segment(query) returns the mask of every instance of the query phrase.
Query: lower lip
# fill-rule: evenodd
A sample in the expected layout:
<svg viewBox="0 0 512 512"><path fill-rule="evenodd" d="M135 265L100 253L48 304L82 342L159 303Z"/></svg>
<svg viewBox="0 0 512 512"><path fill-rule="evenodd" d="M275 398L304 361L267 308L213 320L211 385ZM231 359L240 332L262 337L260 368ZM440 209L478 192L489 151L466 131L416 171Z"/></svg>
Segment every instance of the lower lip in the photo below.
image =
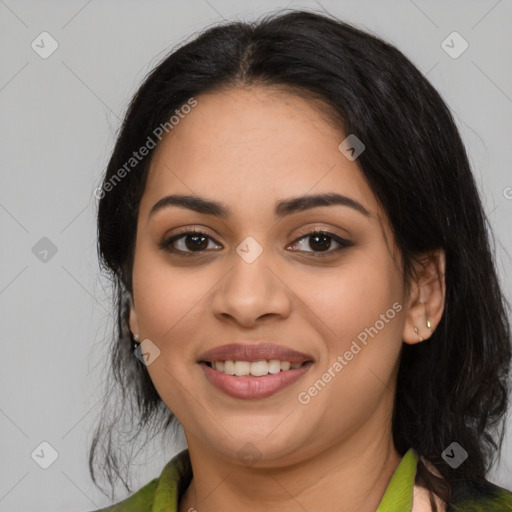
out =
<svg viewBox="0 0 512 512"><path fill-rule="evenodd" d="M272 395L293 384L305 374L313 364L308 362L297 369L282 371L278 374L270 374L261 377L247 376L232 376L216 370L210 367L205 363L200 363L200 366L205 374L206 378L218 389L231 397L245 399L255 399L264 398Z"/></svg>

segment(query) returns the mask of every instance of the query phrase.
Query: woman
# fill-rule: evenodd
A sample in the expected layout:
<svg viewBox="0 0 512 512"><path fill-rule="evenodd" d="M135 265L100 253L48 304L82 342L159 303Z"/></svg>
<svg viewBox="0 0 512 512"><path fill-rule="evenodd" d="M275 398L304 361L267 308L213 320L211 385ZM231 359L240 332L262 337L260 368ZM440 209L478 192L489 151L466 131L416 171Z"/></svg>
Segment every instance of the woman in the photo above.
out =
<svg viewBox="0 0 512 512"><path fill-rule="evenodd" d="M109 511L326 510L370 512L512 510L512 493L487 481L486 472L501 447L511 356L510 330L488 240L486 220L461 139L446 105L420 72L394 47L335 18L299 11L269 17L255 24L233 23L213 27L166 58L147 78L132 101L99 191L99 257L116 284L117 335L113 349L113 370L124 401L138 406L137 434L152 426L168 428L176 418L183 427L188 447L169 462L160 476ZM91 476L101 443L106 444L104 471L110 479L123 476L112 442L117 423L105 419L97 430L90 454Z"/></svg>

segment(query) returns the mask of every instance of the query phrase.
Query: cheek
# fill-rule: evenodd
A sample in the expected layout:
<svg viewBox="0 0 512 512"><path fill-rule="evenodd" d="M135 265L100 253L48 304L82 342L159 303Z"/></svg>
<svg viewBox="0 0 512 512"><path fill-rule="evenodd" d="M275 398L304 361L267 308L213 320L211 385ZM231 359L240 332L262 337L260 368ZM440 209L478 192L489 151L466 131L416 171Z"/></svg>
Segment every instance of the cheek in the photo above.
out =
<svg viewBox="0 0 512 512"><path fill-rule="evenodd" d="M339 422L350 421L351 415L370 414L382 397L382 393L391 382L402 344L401 337L403 326L402 284L399 271L395 268L392 261L387 262L382 256L379 261L361 252L343 267L323 278L317 278L314 296L305 300L315 313L317 326L322 332L326 349L315 377L321 381L316 387L322 392L312 391L317 412L335 416ZM300 293L305 295L305 287Z"/></svg>
<svg viewBox="0 0 512 512"><path fill-rule="evenodd" d="M337 425L338 431L348 435L367 423L377 410L383 407L392 408L392 396L394 373L402 345L401 338L403 320L401 298L391 281L384 279L377 283L378 274L358 272L331 284L330 301L325 296L322 303L318 303L316 312L334 333L330 332L324 338L326 350L315 373L305 382L299 398L300 407L304 414L305 425L311 422L316 431L320 431L325 439L335 437L339 434L332 431L331 425ZM319 301L323 294L318 294Z"/></svg>
<svg viewBox="0 0 512 512"><path fill-rule="evenodd" d="M136 255L133 272L133 285L140 331L147 337L162 345L173 339L179 342L183 338L176 334L187 329L196 329L201 316L201 309L205 307L202 301L207 300L208 290L214 285L214 281L206 269L201 273L189 271L183 267L174 267L169 263L165 261L165 255L147 249L141 248Z"/></svg>
<svg viewBox="0 0 512 512"><path fill-rule="evenodd" d="M394 339L401 334L401 317L402 285L399 272L393 265L392 261L387 261L382 256L378 260L363 250L354 253L341 266L322 273L317 273L295 280L297 284L296 293L314 315L310 318L314 319L324 335L331 341L329 352L349 349L350 341L358 336L363 340L370 330L374 334L376 328L381 339Z"/></svg>

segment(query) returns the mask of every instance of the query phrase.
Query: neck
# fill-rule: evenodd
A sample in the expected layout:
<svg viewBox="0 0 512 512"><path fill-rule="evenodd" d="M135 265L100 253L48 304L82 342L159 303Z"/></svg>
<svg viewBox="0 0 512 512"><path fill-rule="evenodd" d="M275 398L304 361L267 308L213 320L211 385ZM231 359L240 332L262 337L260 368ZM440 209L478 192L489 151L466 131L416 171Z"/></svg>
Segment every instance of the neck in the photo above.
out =
<svg viewBox="0 0 512 512"><path fill-rule="evenodd" d="M179 512L194 510L200 512L211 512L221 510L228 512L244 510L267 512L274 510L281 512L290 512L302 509L310 512L332 510L339 512L374 512L378 506L393 474L401 459L393 445L391 437L388 432L381 437L366 437L351 438L341 445L333 446L298 463L284 467L247 467L224 460L206 447L189 443L189 451L194 472L194 478L180 502Z"/></svg>

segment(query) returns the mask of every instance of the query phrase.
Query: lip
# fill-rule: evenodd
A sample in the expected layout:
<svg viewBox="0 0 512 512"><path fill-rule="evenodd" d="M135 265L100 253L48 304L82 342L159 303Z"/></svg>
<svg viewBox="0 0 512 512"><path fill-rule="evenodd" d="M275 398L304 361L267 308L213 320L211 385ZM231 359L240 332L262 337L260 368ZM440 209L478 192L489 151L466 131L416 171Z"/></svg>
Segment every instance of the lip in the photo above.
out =
<svg viewBox="0 0 512 512"><path fill-rule="evenodd" d="M313 364L313 356L282 346L269 343L263 343L255 344L232 343L216 347L200 355L198 362L208 381L219 390L231 397L242 399L260 399L268 397L290 386L302 377ZM206 364L216 362L229 360L236 361L248 361L273 360L287 361L293 364L303 364L298 368L279 372L281 373L257 377L253 376L232 376L216 370Z"/></svg>
<svg viewBox="0 0 512 512"><path fill-rule="evenodd" d="M282 371L278 374L269 374L265 376L258 377L252 376L232 376L216 370L208 366L205 362L201 362L200 366L209 382L219 390L232 397L242 399L260 399L268 397L290 386L302 377L309 369L313 364L312 360L297 369Z"/></svg>
<svg viewBox="0 0 512 512"><path fill-rule="evenodd" d="M273 360L288 361L292 364L301 364L307 361L311 361L314 359L310 355L282 346L269 343L249 344L232 343L216 347L200 355L198 362L216 362L230 360L237 361L246 361L253 362L263 360Z"/></svg>

